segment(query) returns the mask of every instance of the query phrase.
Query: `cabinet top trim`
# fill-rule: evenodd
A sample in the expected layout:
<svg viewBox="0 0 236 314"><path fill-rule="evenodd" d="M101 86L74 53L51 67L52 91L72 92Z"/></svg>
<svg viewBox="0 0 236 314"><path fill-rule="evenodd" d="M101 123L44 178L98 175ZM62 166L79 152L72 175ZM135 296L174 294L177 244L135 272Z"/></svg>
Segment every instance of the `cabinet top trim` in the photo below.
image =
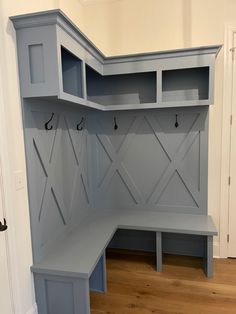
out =
<svg viewBox="0 0 236 314"><path fill-rule="evenodd" d="M26 28L43 26L50 25L58 25L67 32L73 37L87 50L97 59L102 63L105 64L121 63L126 62L150 60L168 58L189 56L198 55L215 54L216 57L222 46L223 45L216 45L196 47L179 49L155 52L141 53L124 55L114 56L110 56L108 57L96 47L82 31L59 9L44 11L40 12L24 14L10 17L10 19L13 23L16 30Z"/></svg>

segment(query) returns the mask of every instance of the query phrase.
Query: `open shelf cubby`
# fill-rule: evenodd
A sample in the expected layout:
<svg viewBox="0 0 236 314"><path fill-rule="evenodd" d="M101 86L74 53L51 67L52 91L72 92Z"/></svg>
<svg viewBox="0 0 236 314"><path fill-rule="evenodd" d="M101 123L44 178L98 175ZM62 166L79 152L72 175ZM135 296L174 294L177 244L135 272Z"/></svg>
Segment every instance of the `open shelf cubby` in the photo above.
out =
<svg viewBox="0 0 236 314"><path fill-rule="evenodd" d="M209 97L209 69L208 65L203 67L182 69L164 70L162 72L162 102L187 101L194 101L207 100Z"/></svg>
<svg viewBox="0 0 236 314"><path fill-rule="evenodd" d="M101 75L90 67L86 65L86 74L87 96L88 100L105 106L116 105L140 104L149 103L156 103L156 71L139 73L125 74L109 75L103 76Z"/></svg>
<svg viewBox="0 0 236 314"><path fill-rule="evenodd" d="M78 97L83 98L83 86L82 77L83 79L82 70L82 61L77 57L63 47L61 47L62 72L63 82L63 90L64 92Z"/></svg>

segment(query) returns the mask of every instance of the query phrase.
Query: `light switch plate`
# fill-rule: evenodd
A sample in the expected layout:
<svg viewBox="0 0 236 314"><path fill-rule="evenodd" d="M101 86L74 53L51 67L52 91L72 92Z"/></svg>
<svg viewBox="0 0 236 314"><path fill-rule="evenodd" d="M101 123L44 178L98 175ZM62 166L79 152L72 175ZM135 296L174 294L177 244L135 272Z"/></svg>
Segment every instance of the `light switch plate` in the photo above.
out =
<svg viewBox="0 0 236 314"><path fill-rule="evenodd" d="M15 174L15 186L16 190L19 190L24 188L24 178L23 171L16 171Z"/></svg>

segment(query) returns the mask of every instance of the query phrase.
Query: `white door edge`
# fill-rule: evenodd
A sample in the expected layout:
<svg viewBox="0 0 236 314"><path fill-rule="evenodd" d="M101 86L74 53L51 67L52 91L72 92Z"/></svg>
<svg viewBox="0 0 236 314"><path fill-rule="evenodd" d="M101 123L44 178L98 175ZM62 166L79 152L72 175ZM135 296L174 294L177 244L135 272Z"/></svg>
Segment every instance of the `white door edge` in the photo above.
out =
<svg viewBox="0 0 236 314"><path fill-rule="evenodd" d="M221 157L221 190L220 213L220 228L219 232L220 240L220 257L224 258L228 257L228 246L229 218L229 188L230 164L230 142L231 138L230 135L231 129L230 122L232 110L232 64L233 66L232 51L229 49L233 48L233 42L234 34L236 34L236 24L226 24L225 28L224 51L224 77L223 98L222 121L222 134ZM236 59L236 50L233 55Z"/></svg>

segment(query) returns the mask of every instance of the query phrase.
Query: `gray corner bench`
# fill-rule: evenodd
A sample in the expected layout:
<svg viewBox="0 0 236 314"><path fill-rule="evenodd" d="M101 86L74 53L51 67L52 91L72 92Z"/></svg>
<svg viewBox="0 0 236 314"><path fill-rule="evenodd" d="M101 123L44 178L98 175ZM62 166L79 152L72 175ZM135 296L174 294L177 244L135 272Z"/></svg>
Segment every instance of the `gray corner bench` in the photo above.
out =
<svg viewBox="0 0 236 314"><path fill-rule="evenodd" d="M89 290L106 292L106 273L105 250L117 229L121 229L144 230L156 232L156 263L157 271L162 271L162 233L177 233L204 236L205 240L205 257L203 255L204 267L207 277L212 277L213 273L213 236L218 234L210 216L203 215L181 214L154 212L128 211L130 212L113 213L105 212L98 214L94 214L89 217L65 238L55 245L48 255L40 262L32 266L32 270L34 274L37 295L36 295L39 313L62 314L86 314L90 313L89 295Z"/></svg>

